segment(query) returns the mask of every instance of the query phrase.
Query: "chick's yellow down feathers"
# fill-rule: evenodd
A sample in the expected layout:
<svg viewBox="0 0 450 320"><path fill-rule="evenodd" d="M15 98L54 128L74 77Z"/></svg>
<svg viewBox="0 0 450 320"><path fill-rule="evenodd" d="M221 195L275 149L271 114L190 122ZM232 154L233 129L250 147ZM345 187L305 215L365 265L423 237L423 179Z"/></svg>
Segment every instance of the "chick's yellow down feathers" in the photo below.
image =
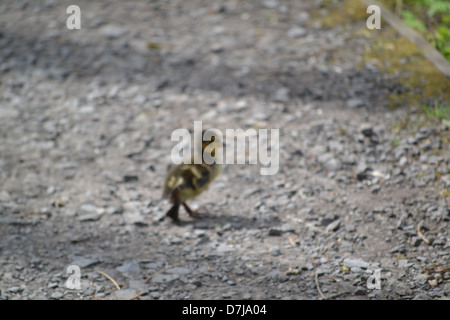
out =
<svg viewBox="0 0 450 320"><path fill-rule="evenodd" d="M210 165L204 163L200 164L182 164L169 168L165 180L163 198L170 198L170 202L174 203L176 199L174 199L174 190L178 190L178 201L182 203L201 194L217 176L221 170L221 165L216 164Z"/></svg>
<svg viewBox="0 0 450 320"><path fill-rule="evenodd" d="M191 217L198 217L198 215L187 206L186 201L201 194L218 175L221 171L222 166L216 163L208 164L204 161L202 156L202 163L198 164L194 164L194 156L189 163L184 163L170 167L167 172L164 183L163 198L168 198L173 205L166 215L170 217L175 222L179 222L178 213L180 204L182 204ZM214 156L215 152L215 148L222 147L222 141L219 139L213 136L211 141L202 141L202 155L205 149L212 150L211 155Z"/></svg>

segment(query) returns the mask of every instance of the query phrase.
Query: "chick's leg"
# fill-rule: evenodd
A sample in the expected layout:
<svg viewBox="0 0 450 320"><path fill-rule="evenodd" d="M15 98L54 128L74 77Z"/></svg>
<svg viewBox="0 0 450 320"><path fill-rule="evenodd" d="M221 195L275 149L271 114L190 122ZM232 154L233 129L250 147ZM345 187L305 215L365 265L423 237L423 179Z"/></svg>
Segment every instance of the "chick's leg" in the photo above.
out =
<svg viewBox="0 0 450 320"><path fill-rule="evenodd" d="M198 218L202 217L203 216L196 211L192 211L187 204L183 202L182 205L183 205L185 209L191 217Z"/></svg>
<svg viewBox="0 0 450 320"><path fill-rule="evenodd" d="M179 200L178 191L177 189L173 191L171 199L174 204L173 205L169 211L165 214L168 216L174 221L172 222L179 223L180 221L178 216L179 212L179 208L180 204Z"/></svg>
<svg viewBox="0 0 450 320"><path fill-rule="evenodd" d="M177 223L181 222L180 221L178 216L180 203L179 202L175 202L173 206L171 208L166 214L168 216L173 220L173 222Z"/></svg>

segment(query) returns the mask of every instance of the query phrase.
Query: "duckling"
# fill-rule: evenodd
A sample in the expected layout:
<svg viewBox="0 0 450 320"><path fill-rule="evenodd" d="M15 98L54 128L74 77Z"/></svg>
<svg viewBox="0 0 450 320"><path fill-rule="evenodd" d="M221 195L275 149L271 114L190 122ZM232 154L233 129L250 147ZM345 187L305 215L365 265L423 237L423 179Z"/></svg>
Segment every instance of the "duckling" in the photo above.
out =
<svg viewBox="0 0 450 320"><path fill-rule="evenodd" d="M180 204L184 207L188 214L192 217L202 217L196 212L192 211L186 203L186 201L201 194L218 175L221 171L222 165L215 162L211 164L206 164L202 154L208 146L212 157L215 157L216 148L222 147L223 143L219 135L211 137L211 141L207 141L203 140L205 130L202 131L202 140L201 155L202 163L194 164L194 154L191 158L190 163L182 163L168 168L164 184L163 198L168 198L173 205L166 213L176 224L180 222L178 215ZM194 153L200 151L194 149Z"/></svg>

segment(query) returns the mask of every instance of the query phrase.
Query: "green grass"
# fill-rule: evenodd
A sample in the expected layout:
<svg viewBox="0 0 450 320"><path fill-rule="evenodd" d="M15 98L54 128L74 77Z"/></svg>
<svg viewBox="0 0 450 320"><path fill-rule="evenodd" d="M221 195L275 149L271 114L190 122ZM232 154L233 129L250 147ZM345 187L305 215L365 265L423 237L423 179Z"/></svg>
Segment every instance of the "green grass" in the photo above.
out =
<svg viewBox="0 0 450 320"><path fill-rule="evenodd" d="M446 59L450 61L450 0L394 0L381 0L385 5L392 10L397 12L402 18L407 25L421 33Z"/></svg>
<svg viewBox="0 0 450 320"><path fill-rule="evenodd" d="M450 121L450 105L445 105L443 104L441 105L435 102L434 106L424 105L424 111L427 118L437 118L437 119Z"/></svg>
<svg viewBox="0 0 450 320"><path fill-rule="evenodd" d="M436 102L435 102L433 106L430 106L426 104L423 107L424 112L426 117L429 119L437 119L441 120L443 124L447 127L450 127L450 105L446 104L440 104Z"/></svg>
<svg viewBox="0 0 450 320"><path fill-rule="evenodd" d="M402 141L402 139L398 138L394 138L396 139L392 139L391 142L392 146L396 147L400 145Z"/></svg>

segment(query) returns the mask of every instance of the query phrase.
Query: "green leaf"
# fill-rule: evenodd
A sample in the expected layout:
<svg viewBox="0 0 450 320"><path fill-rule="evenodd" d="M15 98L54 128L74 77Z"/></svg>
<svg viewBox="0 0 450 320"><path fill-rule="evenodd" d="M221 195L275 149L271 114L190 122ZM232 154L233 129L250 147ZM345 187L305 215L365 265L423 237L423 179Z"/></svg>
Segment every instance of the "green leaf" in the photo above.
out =
<svg viewBox="0 0 450 320"><path fill-rule="evenodd" d="M439 14L446 13L450 13L450 2L446 1L438 0L434 0L436 1L431 2L427 13L430 17L434 16L437 13L441 13Z"/></svg>
<svg viewBox="0 0 450 320"><path fill-rule="evenodd" d="M438 33L444 37L444 39L450 40L450 29L445 26L439 26L437 30L438 30Z"/></svg>
<svg viewBox="0 0 450 320"><path fill-rule="evenodd" d="M403 13L402 14L403 18L406 24L412 28L416 29L416 30L424 32L428 30L427 29L424 23L417 18L412 12L405 10L401 12Z"/></svg>

